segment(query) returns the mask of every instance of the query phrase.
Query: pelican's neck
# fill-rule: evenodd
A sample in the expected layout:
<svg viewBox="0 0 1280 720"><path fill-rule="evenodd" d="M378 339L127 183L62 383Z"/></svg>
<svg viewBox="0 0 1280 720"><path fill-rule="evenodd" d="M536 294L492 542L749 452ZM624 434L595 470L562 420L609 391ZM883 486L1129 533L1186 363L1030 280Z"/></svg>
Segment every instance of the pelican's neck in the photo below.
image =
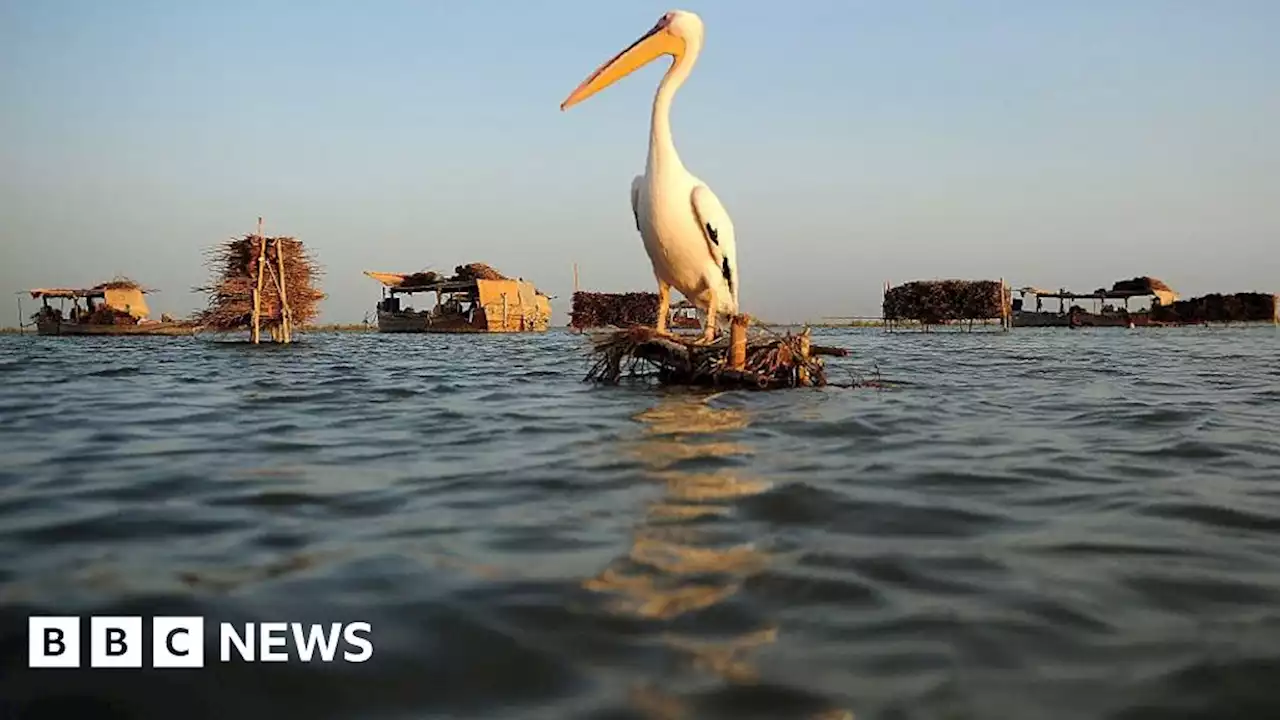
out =
<svg viewBox="0 0 1280 720"><path fill-rule="evenodd" d="M684 169L674 145L670 121L670 110L675 94L688 77L696 60L699 48L691 43L685 52L674 61L660 83L654 100L651 121L651 132L648 162L648 172L663 171L670 168Z"/></svg>

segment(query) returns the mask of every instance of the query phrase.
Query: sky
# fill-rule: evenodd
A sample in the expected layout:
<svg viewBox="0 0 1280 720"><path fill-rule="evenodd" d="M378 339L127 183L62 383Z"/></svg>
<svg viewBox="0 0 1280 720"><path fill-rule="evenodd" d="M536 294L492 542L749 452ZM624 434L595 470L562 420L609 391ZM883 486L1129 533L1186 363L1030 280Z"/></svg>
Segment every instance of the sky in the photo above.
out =
<svg viewBox="0 0 1280 720"><path fill-rule="evenodd" d="M697 3L477 0L467 2L287 0L0 0L0 291L13 298L25 287L89 285L124 274L160 291L148 299L153 314L185 315L203 306L204 251L228 237L252 232L260 215L267 233L300 237L325 268L321 322L361 322L381 293L362 270L405 272L484 261L553 295L556 324L566 321L576 261L583 288L607 292L657 289L630 212L629 181L644 169L652 96L667 64L658 61L565 113L558 105L582 79L675 7L699 13L706 26L705 48L673 106L673 132L683 163L712 187L735 221L743 311L771 321L794 322L833 316L877 316L884 282L953 277L1087 291L1137 274L1161 277L1185 297L1209 292L1280 291L1280 4L1269 0L1013 1L705 0ZM17 305L0 310L0 326L17 322Z"/></svg>

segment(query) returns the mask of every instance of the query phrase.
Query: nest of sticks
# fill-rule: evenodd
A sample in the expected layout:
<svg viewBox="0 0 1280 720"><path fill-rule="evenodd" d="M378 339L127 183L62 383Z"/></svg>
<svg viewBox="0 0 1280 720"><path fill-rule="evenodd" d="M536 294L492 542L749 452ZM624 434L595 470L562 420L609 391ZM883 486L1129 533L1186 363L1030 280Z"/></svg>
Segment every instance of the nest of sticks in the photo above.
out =
<svg viewBox="0 0 1280 720"><path fill-rule="evenodd" d="M801 387L820 387L828 384L822 355L844 356L848 354L846 350L811 345L807 331L799 335L760 333L752 338L743 337L741 367L733 367L733 339L725 338L711 345L696 345L692 338L658 333L650 327L634 327L606 334L595 341L593 351L596 360L584 380L616 385L624 378L641 379L656 378L660 384L674 385L741 388L762 390Z"/></svg>
<svg viewBox="0 0 1280 720"><path fill-rule="evenodd" d="M265 238L257 235L247 235L220 244L207 253L207 263L213 275L209 285L194 289L209 295L208 307L196 316L197 322L205 328L216 331L229 331L251 328L254 308L254 291L258 287L259 257L266 242L260 299L260 323L267 329L282 326L286 306L289 313L289 325L302 326L318 317L320 301L327 297L316 288L321 271L301 241L290 237Z"/></svg>
<svg viewBox="0 0 1280 720"><path fill-rule="evenodd" d="M1212 294L1175 302L1170 305L1156 305L1151 308L1151 316L1154 321L1175 323L1238 322L1274 322L1277 317L1277 296L1273 294L1249 292L1230 294Z"/></svg>
<svg viewBox="0 0 1280 720"><path fill-rule="evenodd" d="M957 320L974 320L1004 317L1005 298L1002 283L998 281L939 280L935 281L914 281L890 288L885 291L883 303L884 318L888 320L913 320L926 324L936 324Z"/></svg>
<svg viewBox="0 0 1280 720"><path fill-rule="evenodd" d="M573 293L570 317L570 326L578 329L606 327L628 328L639 326L655 326L657 319L659 304L658 293L646 292L608 293L578 291Z"/></svg>

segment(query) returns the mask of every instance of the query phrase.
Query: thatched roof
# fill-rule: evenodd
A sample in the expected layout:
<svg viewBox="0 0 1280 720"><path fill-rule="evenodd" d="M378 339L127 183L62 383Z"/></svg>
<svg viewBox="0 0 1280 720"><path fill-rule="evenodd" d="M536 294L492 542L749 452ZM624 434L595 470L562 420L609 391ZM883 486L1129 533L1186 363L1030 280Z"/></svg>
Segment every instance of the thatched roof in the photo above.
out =
<svg viewBox="0 0 1280 720"><path fill-rule="evenodd" d="M385 287L394 288L422 288L431 287L448 281L445 277L433 271L421 271L413 273L400 273L369 271L364 271L364 274L382 283Z"/></svg>
<svg viewBox="0 0 1280 720"><path fill-rule="evenodd" d="M153 289L145 288L140 284L126 277L118 276L112 280L98 284L92 287L80 289L68 288L35 288L28 291L32 298L50 297L61 298L99 297L103 295L106 290L124 290L135 289L144 294L157 292Z"/></svg>

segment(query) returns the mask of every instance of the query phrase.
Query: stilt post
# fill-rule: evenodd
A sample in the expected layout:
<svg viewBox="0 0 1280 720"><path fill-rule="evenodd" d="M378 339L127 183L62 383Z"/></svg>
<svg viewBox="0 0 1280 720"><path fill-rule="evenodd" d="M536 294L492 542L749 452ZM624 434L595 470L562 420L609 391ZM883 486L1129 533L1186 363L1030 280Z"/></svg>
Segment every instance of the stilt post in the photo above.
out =
<svg viewBox="0 0 1280 720"><path fill-rule="evenodd" d="M739 314L731 317L730 336L730 350L728 362L729 370L744 371L746 363L747 333L750 321L749 315Z"/></svg>
<svg viewBox="0 0 1280 720"><path fill-rule="evenodd" d="M258 344L260 340L261 298L266 250L266 241L263 235L263 220L259 216L257 230L257 239L259 243L259 252L257 266L257 275L255 288L253 296L253 305L251 339L254 344Z"/></svg>
<svg viewBox="0 0 1280 720"><path fill-rule="evenodd" d="M279 295L281 310L281 316L280 341L284 343L291 343L291 311L287 300L284 250L281 239L277 239L275 243L279 278Z"/></svg>
<svg viewBox="0 0 1280 720"><path fill-rule="evenodd" d="M889 280L884 282L882 297L882 325L885 332L892 332L892 321L888 319L887 314L884 308L884 301L891 286Z"/></svg>
<svg viewBox="0 0 1280 720"><path fill-rule="evenodd" d="M811 335L810 330L807 326L798 337L799 362L797 366L797 372L798 384L802 386L809 386L811 383L808 366L811 349Z"/></svg>

